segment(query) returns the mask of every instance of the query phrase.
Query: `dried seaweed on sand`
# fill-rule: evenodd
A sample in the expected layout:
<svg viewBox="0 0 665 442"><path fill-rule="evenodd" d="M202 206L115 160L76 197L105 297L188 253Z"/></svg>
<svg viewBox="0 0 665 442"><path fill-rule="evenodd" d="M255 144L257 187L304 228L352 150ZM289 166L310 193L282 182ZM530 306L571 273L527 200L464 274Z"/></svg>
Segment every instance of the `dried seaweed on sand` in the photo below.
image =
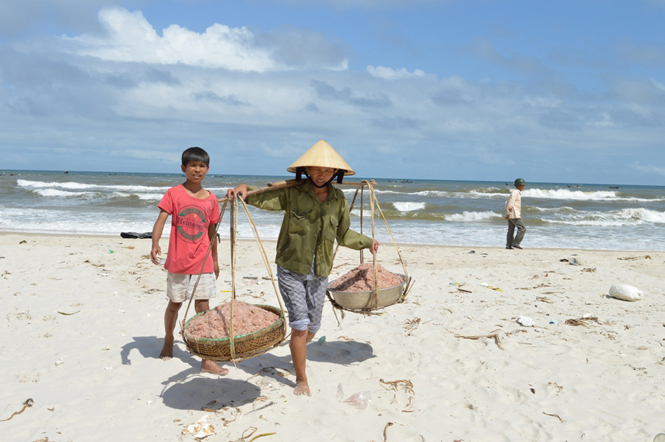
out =
<svg viewBox="0 0 665 442"><path fill-rule="evenodd" d="M589 322L594 322L598 323L599 322L597 317L585 317L577 319L574 318L566 320L565 323L566 325L577 326L583 325L587 327Z"/></svg>
<svg viewBox="0 0 665 442"><path fill-rule="evenodd" d="M6 419L0 420L0 422L3 422L11 420L14 416L22 413L26 410L25 409L33 406L34 402L32 398L28 398L23 404L23 406L21 410L13 413L10 417Z"/></svg>
<svg viewBox="0 0 665 442"><path fill-rule="evenodd" d="M348 272L329 285L329 290L343 292L355 292L372 291L374 287L374 276L373 265L369 263L365 263L358 266ZM377 265L377 286L379 290L396 286L404 282L404 277L391 272L387 270L380 265Z"/></svg>

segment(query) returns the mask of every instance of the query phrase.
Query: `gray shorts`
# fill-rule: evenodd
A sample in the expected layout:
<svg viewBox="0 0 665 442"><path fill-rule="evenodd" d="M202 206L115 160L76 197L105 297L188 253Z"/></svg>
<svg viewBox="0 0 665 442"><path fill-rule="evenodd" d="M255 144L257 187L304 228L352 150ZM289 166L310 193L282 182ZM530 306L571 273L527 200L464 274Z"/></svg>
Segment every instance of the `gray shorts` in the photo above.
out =
<svg viewBox="0 0 665 442"><path fill-rule="evenodd" d="M190 298L199 275L179 274L169 272L167 278L167 296L173 303L181 303ZM214 273L203 273L194 293L194 300L205 300L216 297L216 279Z"/></svg>
<svg viewBox="0 0 665 442"><path fill-rule="evenodd" d="M323 309L328 283L328 278L316 276L313 266L308 275L305 275L287 270L278 265L278 282L281 295L288 312L289 320L289 326L296 330L302 331L307 330L312 333L316 333L320 329Z"/></svg>

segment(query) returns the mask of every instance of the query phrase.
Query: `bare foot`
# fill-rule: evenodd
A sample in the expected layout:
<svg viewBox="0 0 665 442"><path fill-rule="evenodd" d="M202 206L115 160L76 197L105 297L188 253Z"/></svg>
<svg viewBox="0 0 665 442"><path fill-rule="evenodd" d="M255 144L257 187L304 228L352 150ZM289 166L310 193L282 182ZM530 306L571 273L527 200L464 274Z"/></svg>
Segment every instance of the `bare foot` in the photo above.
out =
<svg viewBox="0 0 665 442"><path fill-rule="evenodd" d="M201 366L201 372L206 373L210 373L217 374L222 376L226 375L230 372L227 368L221 367L218 364L211 360L203 360Z"/></svg>
<svg viewBox="0 0 665 442"><path fill-rule="evenodd" d="M294 390L294 394L297 395L303 395L311 397L312 396L308 385L307 381L296 382L296 386Z"/></svg>
<svg viewBox="0 0 665 442"><path fill-rule="evenodd" d="M170 360L173 356L173 345L174 345L172 341L170 342L165 341L165 342L159 357L163 360Z"/></svg>

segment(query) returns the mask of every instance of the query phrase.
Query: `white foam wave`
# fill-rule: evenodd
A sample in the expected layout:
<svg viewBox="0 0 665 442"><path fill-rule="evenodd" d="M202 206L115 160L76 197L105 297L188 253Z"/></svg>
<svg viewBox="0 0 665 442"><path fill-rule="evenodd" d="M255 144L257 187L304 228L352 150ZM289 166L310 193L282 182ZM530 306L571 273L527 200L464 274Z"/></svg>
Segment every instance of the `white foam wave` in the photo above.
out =
<svg viewBox="0 0 665 442"><path fill-rule="evenodd" d="M544 219L544 221L551 223L584 226L611 227L631 226L640 225L645 223L658 224L665 224L665 213L657 211L640 208L629 208L617 211L609 212L594 212L590 213L580 212L557 219Z"/></svg>
<svg viewBox="0 0 665 442"><path fill-rule="evenodd" d="M612 191L598 191L586 192L578 190L558 189L540 189L537 188L533 189L527 189L522 192L522 197L527 197L547 199L576 200L613 200L617 198L616 192Z"/></svg>
<svg viewBox="0 0 665 442"><path fill-rule="evenodd" d="M507 198L508 194L505 193L489 192L474 191L476 190L472 191L471 191L467 194L462 194L458 195L461 197L484 198ZM487 189L490 190L492 189Z"/></svg>
<svg viewBox="0 0 665 442"><path fill-rule="evenodd" d="M213 193L217 198L225 197L226 195L227 190L231 188L232 187L206 187L206 189Z"/></svg>
<svg viewBox="0 0 665 442"><path fill-rule="evenodd" d="M421 202L395 202L391 204L399 211L402 212L408 212L422 210L426 208L426 204Z"/></svg>
<svg viewBox="0 0 665 442"><path fill-rule="evenodd" d="M77 197L90 197L96 194L93 192L74 192L62 190L54 189L35 189L32 191L42 196L51 198L58 197L70 198Z"/></svg>
<svg viewBox="0 0 665 442"><path fill-rule="evenodd" d="M501 217L502 215L498 213L489 211L479 212L471 212L465 211L460 214L456 214L446 215L445 219L448 221L458 221L462 222L469 221L479 221L486 220L497 217Z"/></svg>
<svg viewBox="0 0 665 442"><path fill-rule="evenodd" d="M156 193L132 193L118 192L114 192L112 197L125 198L129 198L135 196L142 200L155 200L160 201L164 194Z"/></svg>
<svg viewBox="0 0 665 442"><path fill-rule="evenodd" d="M573 212L577 212L577 210L571 207L567 206L563 206L550 208L546 208L534 206L530 206L530 209L540 212L547 213Z"/></svg>
<svg viewBox="0 0 665 442"><path fill-rule="evenodd" d="M448 192L444 191L438 191L429 190L425 191L420 191L412 193L414 195L426 196L445 197L450 196L452 195Z"/></svg>
<svg viewBox="0 0 665 442"><path fill-rule="evenodd" d="M345 188L340 188L347 197L350 196L354 195L357 189L356 187L343 187ZM375 193L378 194L404 194L404 192L400 192L388 190L382 190L374 188ZM366 188L365 190L365 194L366 196L368 191Z"/></svg>
<svg viewBox="0 0 665 442"><path fill-rule="evenodd" d="M31 188L35 189L40 188L67 189L70 190L95 189L104 190L104 189L128 192L147 192L162 191L164 192L170 188L170 186L151 186L129 185L109 185L89 184L73 182L48 182L24 180L17 180L17 185L21 187Z"/></svg>

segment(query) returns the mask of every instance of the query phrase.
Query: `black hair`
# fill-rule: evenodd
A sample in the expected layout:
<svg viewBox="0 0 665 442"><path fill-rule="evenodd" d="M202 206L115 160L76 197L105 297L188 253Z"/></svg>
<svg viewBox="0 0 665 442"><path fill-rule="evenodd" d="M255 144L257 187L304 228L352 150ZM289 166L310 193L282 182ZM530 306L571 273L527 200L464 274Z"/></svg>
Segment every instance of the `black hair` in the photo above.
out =
<svg viewBox="0 0 665 442"><path fill-rule="evenodd" d="M186 167L190 162L203 162L209 168L210 158L207 152L203 149L199 147L190 147L183 152L182 157L182 166Z"/></svg>
<svg viewBox="0 0 665 442"><path fill-rule="evenodd" d="M312 180L312 184L316 187L324 187L335 180L338 184L342 183L345 172L345 170L341 169L336 169L336 170L331 179L326 183L322 186L316 185ZM296 168L296 181L299 182L302 180L303 173L308 179L310 178L306 168L301 166Z"/></svg>

